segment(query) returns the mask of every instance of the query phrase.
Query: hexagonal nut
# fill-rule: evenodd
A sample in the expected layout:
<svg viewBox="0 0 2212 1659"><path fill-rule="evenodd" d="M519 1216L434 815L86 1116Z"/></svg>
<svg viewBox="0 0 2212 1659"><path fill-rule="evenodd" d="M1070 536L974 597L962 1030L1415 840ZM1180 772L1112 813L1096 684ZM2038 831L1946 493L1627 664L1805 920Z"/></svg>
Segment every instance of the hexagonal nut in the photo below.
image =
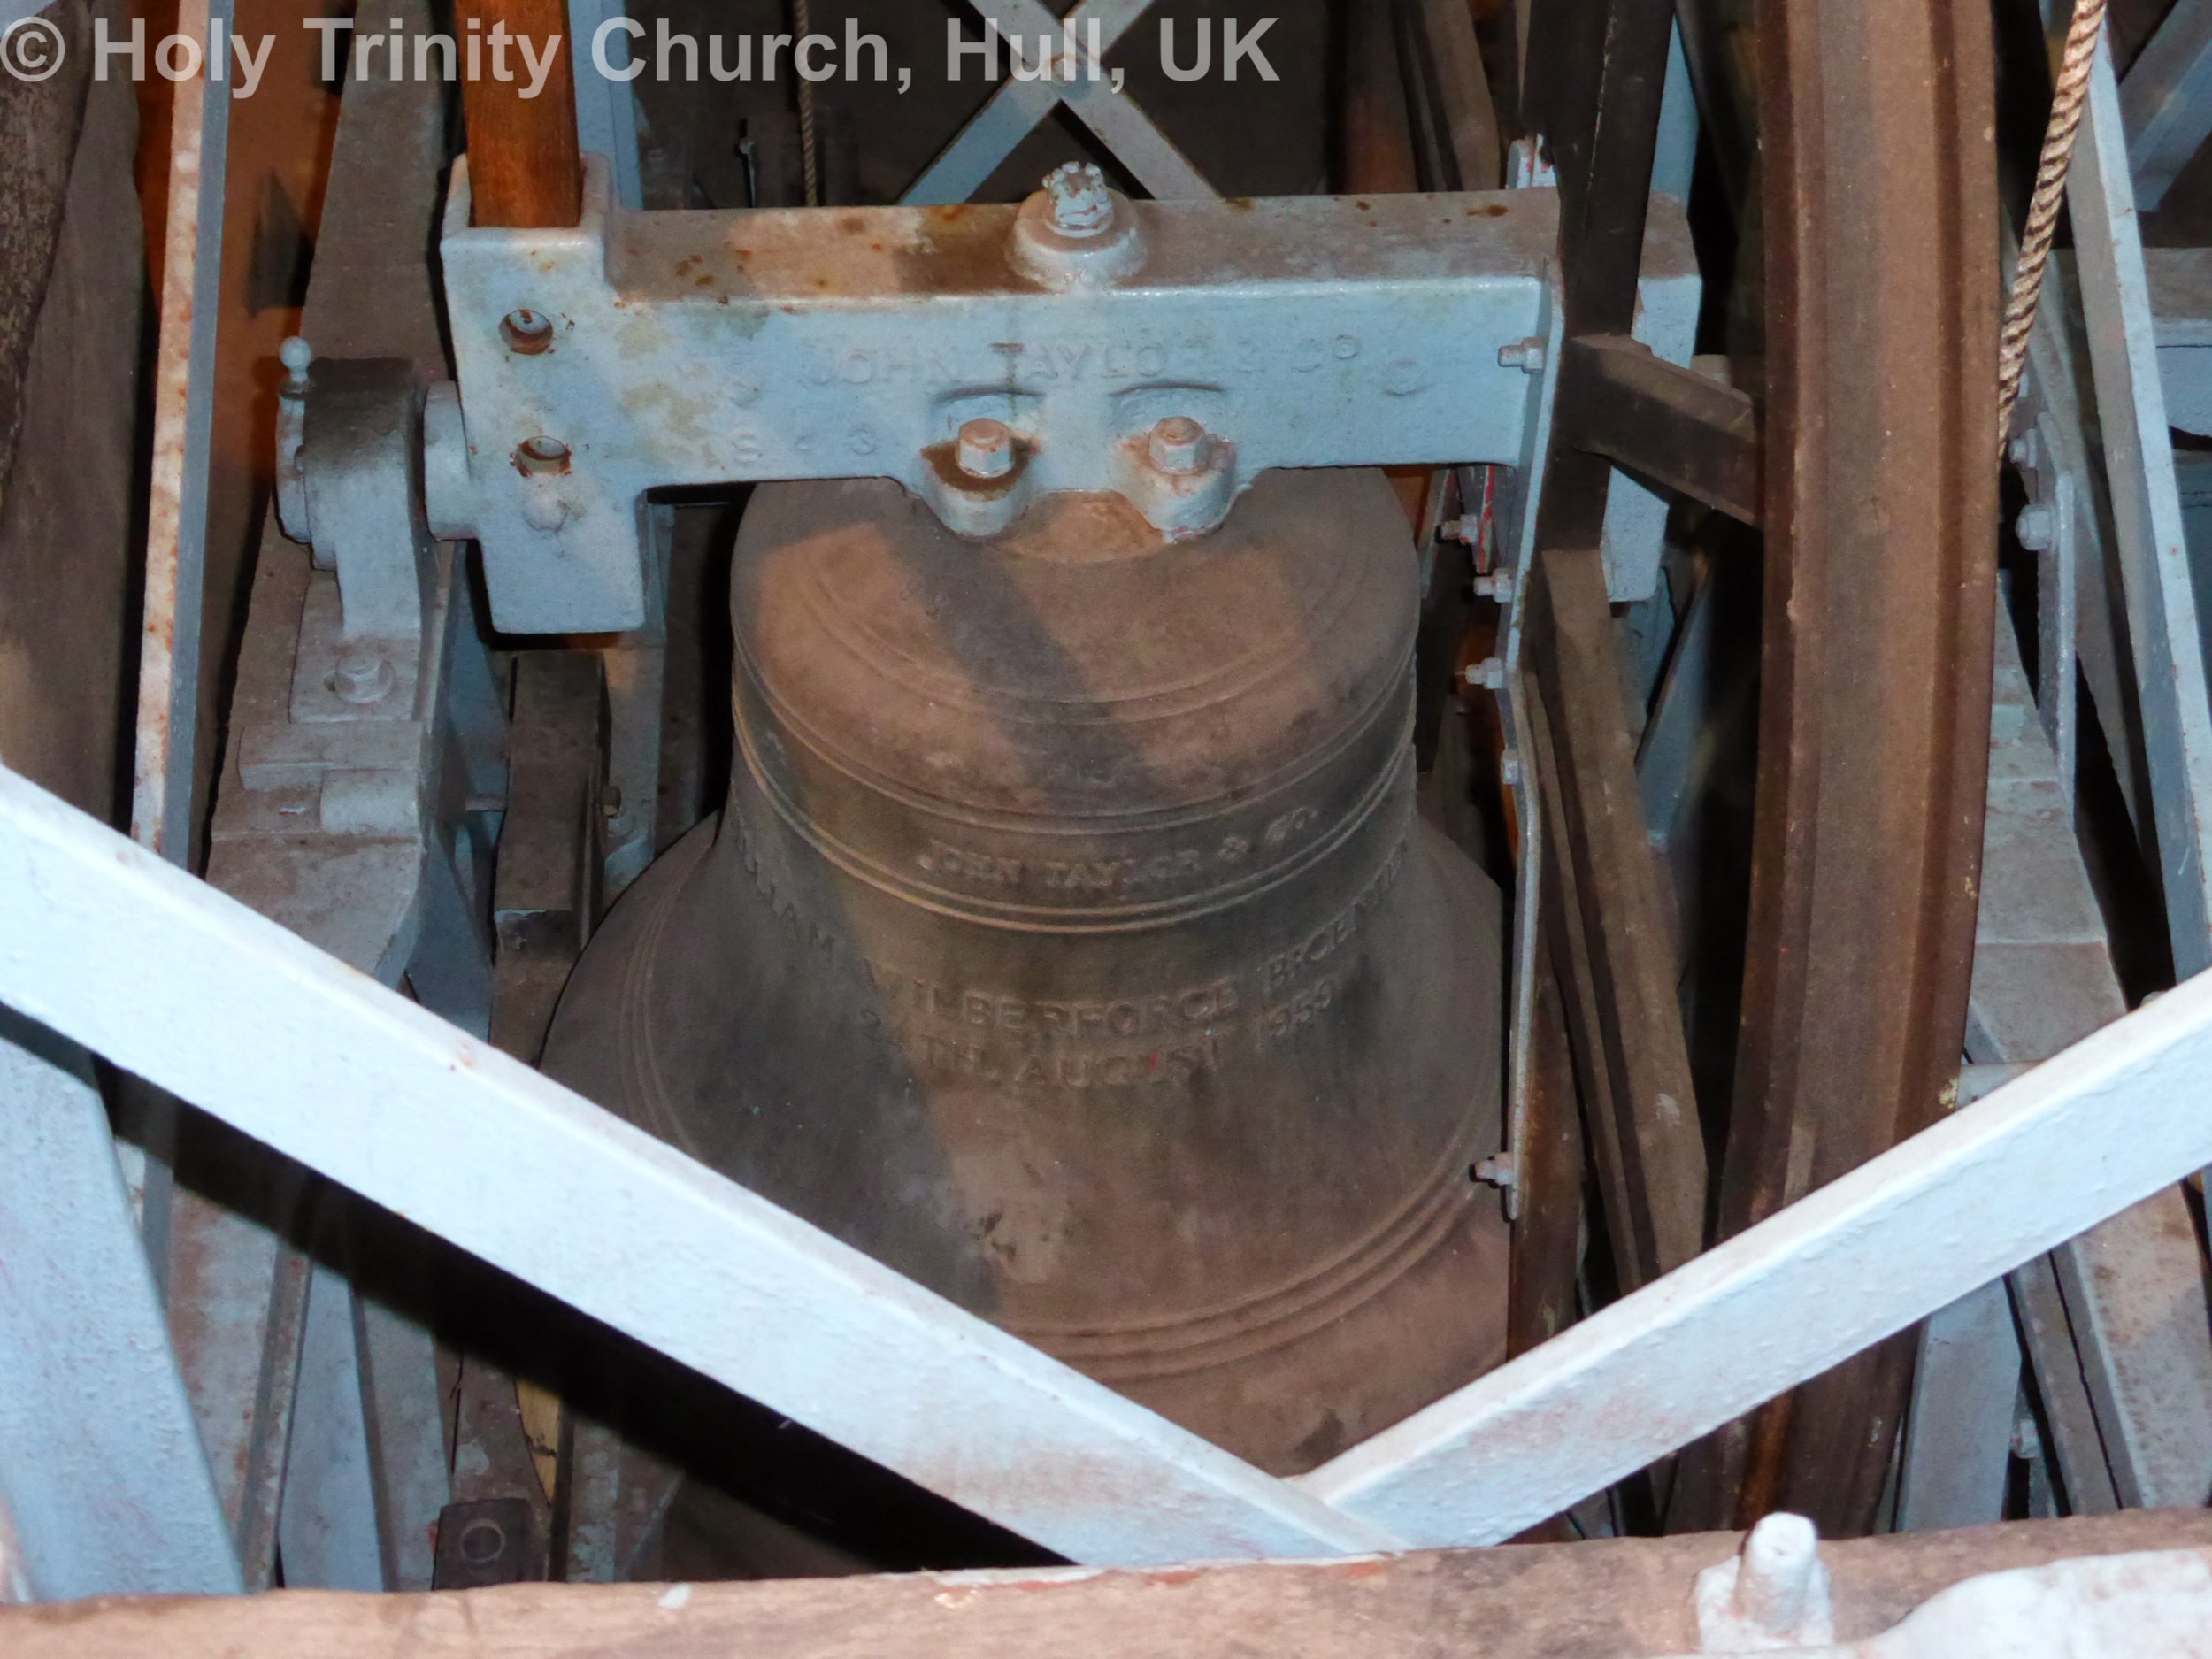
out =
<svg viewBox="0 0 2212 1659"><path fill-rule="evenodd" d="M1004 478L1013 471L1018 460L1018 449L1014 433L1005 423L995 419L982 418L967 420L961 427L956 440L955 460L963 475L985 481Z"/></svg>
<svg viewBox="0 0 2212 1659"><path fill-rule="evenodd" d="M1201 472L1207 463L1210 443L1207 430L1197 421L1187 416L1169 416L1157 423L1148 436L1148 452L1154 465L1171 475L1187 476Z"/></svg>
<svg viewBox="0 0 2212 1659"><path fill-rule="evenodd" d="M1080 162L1064 164L1048 175L1043 182L1054 229L1069 237L1090 237L1102 234L1112 227L1117 216L1114 200L1103 172L1094 163Z"/></svg>

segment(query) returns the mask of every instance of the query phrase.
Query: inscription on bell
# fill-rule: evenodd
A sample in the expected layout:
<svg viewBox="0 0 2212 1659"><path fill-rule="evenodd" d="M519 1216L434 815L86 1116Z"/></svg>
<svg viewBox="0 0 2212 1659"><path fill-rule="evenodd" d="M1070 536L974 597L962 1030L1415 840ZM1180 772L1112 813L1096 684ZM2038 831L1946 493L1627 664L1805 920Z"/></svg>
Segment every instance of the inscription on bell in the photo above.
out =
<svg viewBox="0 0 2212 1659"><path fill-rule="evenodd" d="M1243 1002L1235 978L1225 978L1175 990L1136 993L1066 1000L1032 1000L996 991L961 987L871 962L870 972L889 1008L945 1023L1073 1044L1163 1034L1187 1028L1216 1029L1234 1017Z"/></svg>

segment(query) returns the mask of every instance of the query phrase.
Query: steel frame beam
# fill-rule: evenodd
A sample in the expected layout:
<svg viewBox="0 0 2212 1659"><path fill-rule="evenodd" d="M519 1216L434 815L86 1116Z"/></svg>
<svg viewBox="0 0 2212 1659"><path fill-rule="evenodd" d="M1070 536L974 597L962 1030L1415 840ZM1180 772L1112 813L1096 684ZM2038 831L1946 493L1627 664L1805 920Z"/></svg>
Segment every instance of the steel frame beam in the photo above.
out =
<svg viewBox="0 0 2212 1659"><path fill-rule="evenodd" d="M452 1242L960 1502L1082 1561L1110 1562L1325 1554L1502 1540L2047 1250L2212 1159L2212 1118L2200 1110L2201 1079L2212 1058L2212 978L2188 986L1296 1483L1267 1477L914 1286L323 954L15 776L0 770L0 1000ZM549 1235L549 1208L572 1225Z"/></svg>
<svg viewBox="0 0 2212 1659"><path fill-rule="evenodd" d="M2139 53L2118 88L2135 204L2141 211L2156 211L2174 180L2212 134L2212 0L2178 0Z"/></svg>
<svg viewBox="0 0 2212 1659"><path fill-rule="evenodd" d="M968 201L1035 127L1064 104L1156 199L1205 199L1218 194L1134 101L1120 91L1102 59L1155 0L1087 0L1065 19L1056 16L1037 0L967 0L982 19L994 53L1002 42L1017 52L1024 40L1058 41L1062 49L1047 62L1030 65L1030 78L1009 79L901 197L902 206L947 205Z"/></svg>
<svg viewBox="0 0 2212 1659"><path fill-rule="evenodd" d="M632 78L600 74L593 51L603 27L626 18L626 0L567 0L580 150L607 156L616 199L626 209L639 210L644 206L634 72ZM606 60L617 72L632 68L633 33L618 26L608 32L605 43Z"/></svg>
<svg viewBox="0 0 2212 1659"><path fill-rule="evenodd" d="M2131 646L2151 787L2150 818L2154 825L2176 971L2185 978L2212 964L2212 706L2186 549L2148 285L2108 35L2097 45L2079 143L2068 191L2112 511L2127 636Z"/></svg>
<svg viewBox="0 0 2212 1659"><path fill-rule="evenodd" d="M107 1113L84 1051L6 1008L0 1008L0 1164L9 1186L0 1210L0 1511L13 1516L22 1552L18 1571L33 1594L54 1600L107 1593L217 1594L242 1588L238 1560L167 1334L148 1257L129 1210Z"/></svg>

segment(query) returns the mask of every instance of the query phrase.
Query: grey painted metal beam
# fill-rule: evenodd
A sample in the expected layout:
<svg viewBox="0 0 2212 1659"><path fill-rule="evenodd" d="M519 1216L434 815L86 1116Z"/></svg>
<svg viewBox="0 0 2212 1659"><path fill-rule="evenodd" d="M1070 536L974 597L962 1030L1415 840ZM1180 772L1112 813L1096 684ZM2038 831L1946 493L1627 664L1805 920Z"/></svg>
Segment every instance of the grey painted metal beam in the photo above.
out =
<svg viewBox="0 0 2212 1659"><path fill-rule="evenodd" d="M2212 964L2212 712L2185 538L2145 265L2107 36L2097 47L2078 155L2068 187L2126 613L2151 777L2152 805L2177 972L2186 978Z"/></svg>
<svg viewBox="0 0 2212 1659"><path fill-rule="evenodd" d="M897 1471L1079 1559L1134 1561L1327 1553L1506 1538L2212 1162L2212 1117L2200 1108L2212 1049L2212 977L2191 984L1298 1483L1266 1477L902 1279L354 972L10 773L0 772L0 998L462 1247ZM551 1206L572 1225L549 1236L541 1218Z"/></svg>
<svg viewBox="0 0 2212 1659"><path fill-rule="evenodd" d="M2156 32L2140 50L2118 89L2136 204L2143 211L2156 211L2174 180L2212 134L2212 0L2177 0Z"/></svg>
<svg viewBox="0 0 2212 1659"><path fill-rule="evenodd" d="M41 1600L113 1594L224 1594L242 1588L237 1558L168 1339L148 1260L130 1214L106 1111L81 1048L6 1007L0 1010L0 1504L14 1520L21 1575Z"/></svg>
<svg viewBox="0 0 2212 1659"><path fill-rule="evenodd" d="M1916 1321L2161 1189L2212 1157L2212 1114L2204 1110L2206 1068L2212 1067L2212 976L2196 979L1678 1270L1294 1484L1420 1547L1499 1542Z"/></svg>
<svg viewBox="0 0 2212 1659"><path fill-rule="evenodd" d="M307 1294L304 1334L298 1358L298 1400L281 1495L279 1530L288 1586L299 1588L373 1592L387 1588L379 1538L378 1509L362 1384L362 1366L352 1286L336 1268L317 1265Z"/></svg>
<svg viewBox="0 0 2212 1659"><path fill-rule="evenodd" d="M567 0L580 149L608 157L616 199L628 210L644 207L634 80L644 65L634 60L635 37L621 23L626 17L626 0ZM615 71L633 70L630 79L600 73L596 59L603 29L604 60Z"/></svg>
<svg viewBox="0 0 2212 1659"><path fill-rule="evenodd" d="M1901 1473L1897 1531L1934 1531L1993 1524L2004 1520L2011 1446L2021 1390L2022 1354L2006 1285L1993 1281L1933 1315L1924 1328L1907 1425Z"/></svg>
<svg viewBox="0 0 2212 1659"><path fill-rule="evenodd" d="M1141 1562L1370 1551L1393 1541L1381 1529L1340 1516L902 1279L332 959L273 923L157 861L13 774L0 771L0 995L274 1148L600 1319L948 1496L1081 1561Z"/></svg>
<svg viewBox="0 0 2212 1659"><path fill-rule="evenodd" d="M969 201L1037 126L1064 103L1156 199L1204 199L1218 194L1141 109L1116 86L1102 60L1154 0L1088 0L1064 20L1033 0L968 0L983 19L987 42L999 58L1018 49L1036 79L1008 79L901 198L902 205L944 205ZM1050 42L1056 63L1050 69L1037 63L1040 44Z"/></svg>
<svg viewBox="0 0 2212 1659"><path fill-rule="evenodd" d="M2212 1321L2203 1261L2185 1193L2170 1186L2064 1245L2031 1286L2015 1286L2016 1297L2040 1310L2040 1329L2065 1352L2035 1354L2039 1376L2078 1373L2086 1388L2083 1411L2051 1417L2070 1493L2108 1488L2131 1507L2198 1506L2212 1493ZM2073 792L2039 719L2008 624L2000 619L1982 893L1968 1035L1969 1057L1982 1064L2037 1064L2124 1014L2126 1004L2108 947L2105 927L2074 833Z"/></svg>

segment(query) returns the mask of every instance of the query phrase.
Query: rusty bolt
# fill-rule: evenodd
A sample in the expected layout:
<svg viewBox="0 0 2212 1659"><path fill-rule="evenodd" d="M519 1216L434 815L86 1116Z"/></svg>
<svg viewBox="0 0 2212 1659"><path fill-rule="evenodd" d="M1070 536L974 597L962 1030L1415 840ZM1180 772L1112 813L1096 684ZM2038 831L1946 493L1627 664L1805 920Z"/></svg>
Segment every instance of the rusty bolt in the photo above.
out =
<svg viewBox="0 0 2212 1659"><path fill-rule="evenodd" d="M1087 162L1064 164L1046 177L1043 186L1048 196L1053 227L1063 234L1074 237L1096 237L1112 227L1116 217L1114 204L1103 173L1097 165Z"/></svg>
<svg viewBox="0 0 2212 1659"><path fill-rule="evenodd" d="M553 324L549 317L527 308L519 308L507 314L500 325L502 338L511 350L518 355L539 355L547 351L552 343Z"/></svg>
<svg viewBox="0 0 2212 1659"><path fill-rule="evenodd" d="M1002 421L988 418L968 420L960 428L956 448L956 462L961 472L972 479L986 480L1002 478L1013 470L1016 458L1015 436Z"/></svg>
<svg viewBox="0 0 2212 1659"><path fill-rule="evenodd" d="M2016 521L2016 537L2025 550L2039 552L2048 550L2055 543L2057 526L2056 514L2051 505L2041 503L2032 503L2022 510Z"/></svg>
<svg viewBox="0 0 2212 1659"><path fill-rule="evenodd" d="M1174 476L1187 476L1200 472L1204 465L1207 435L1205 428L1197 421L1186 416L1170 416L1158 422L1149 434L1148 449L1151 461L1164 472Z"/></svg>
<svg viewBox="0 0 2212 1659"><path fill-rule="evenodd" d="M539 477L557 474L568 470L571 456L568 447L558 439L540 435L526 439L516 450L514 457L517 467L525 476Z"/></svg>
<svg viewBox="0 0 2212 1659"><path fill-rule="evenodd" d="M306 390L314 354L311 345L303 336L293 335L284 341L280 349L280 358L287 371L287 380L283 389L287 394L296 395Z"/></svg>
<svg viewBox="0 0 2212 1659"><path fill-rule="evenodd" d="M340 699L350 704L365 705L380 702L393 691L396 682L396 673L390 661L380 654L357 651L342 657L328 681L329 687Z"/></svg>
<svg viewBox="0 0 2212 1659"><path fill-rule="evenodd" d="M1519 369L1531 375L1542 373L1546 361L1546 343L1540 337L1530 337L1500 348L1498 358L1501 366Z"/></svg>

